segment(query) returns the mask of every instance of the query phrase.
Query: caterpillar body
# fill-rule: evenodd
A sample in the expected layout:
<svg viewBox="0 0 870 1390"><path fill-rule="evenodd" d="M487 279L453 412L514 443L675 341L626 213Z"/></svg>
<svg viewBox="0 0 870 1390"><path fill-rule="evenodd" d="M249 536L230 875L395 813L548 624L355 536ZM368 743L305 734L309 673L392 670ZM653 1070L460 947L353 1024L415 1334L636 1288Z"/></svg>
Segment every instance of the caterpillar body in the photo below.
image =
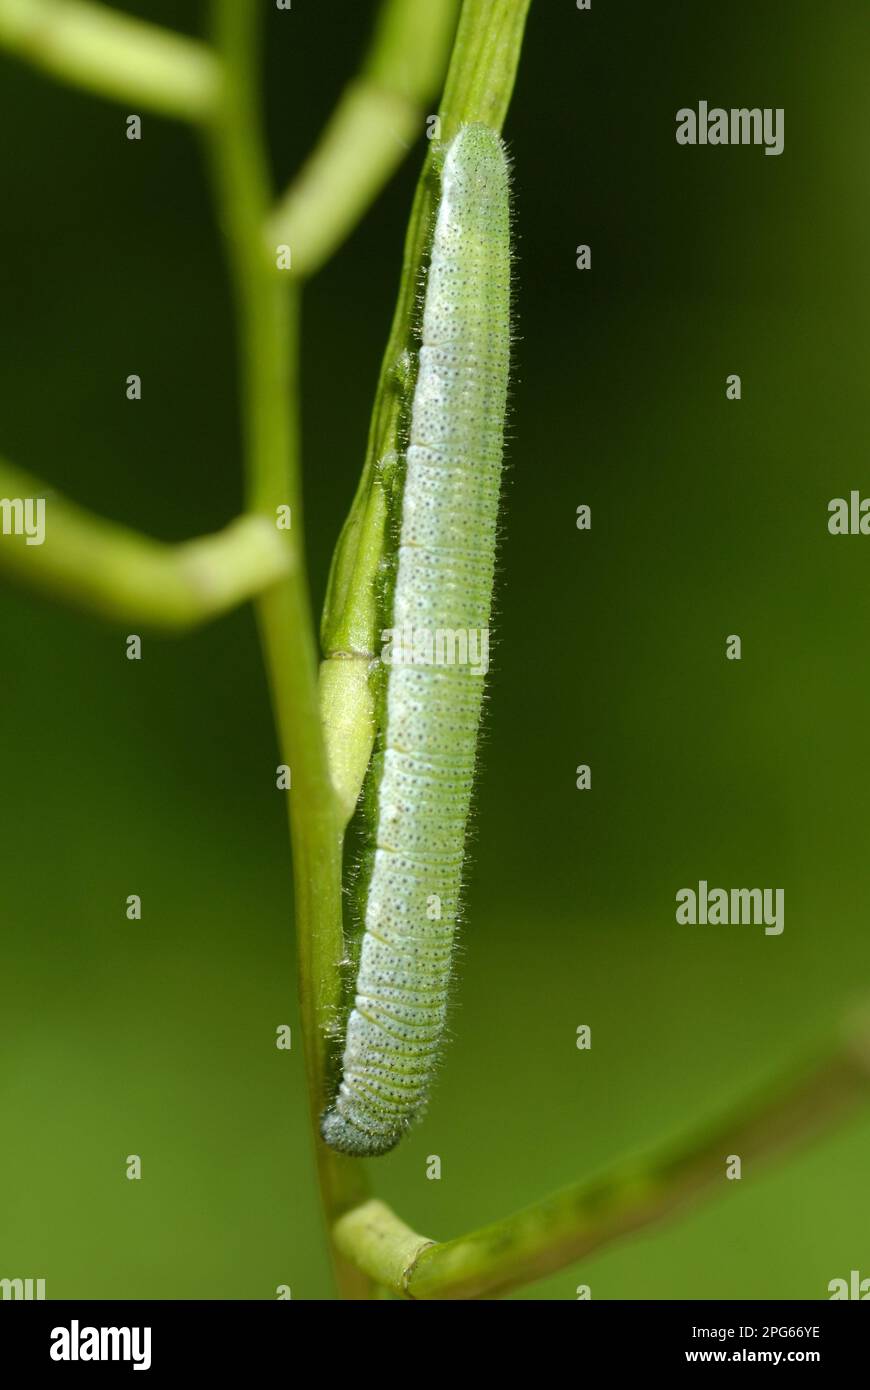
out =
<svg viewBox="0 0 870 1390"><path fill-rule="evenodd" d="M424 1107L444 1027L467 822L474 776L492 595L509 365L510 323L510 223L508 162L497 133L476 123L460 128L445 154L425 295L418 371L411 414L392 612L391 651L384 651L386 682L381 747L377 757L374 833L353 1005L348 1018L338 1095L322 1120L322 1136L333 1148L357 1156L375 1156L391 1150Z"/></svg>

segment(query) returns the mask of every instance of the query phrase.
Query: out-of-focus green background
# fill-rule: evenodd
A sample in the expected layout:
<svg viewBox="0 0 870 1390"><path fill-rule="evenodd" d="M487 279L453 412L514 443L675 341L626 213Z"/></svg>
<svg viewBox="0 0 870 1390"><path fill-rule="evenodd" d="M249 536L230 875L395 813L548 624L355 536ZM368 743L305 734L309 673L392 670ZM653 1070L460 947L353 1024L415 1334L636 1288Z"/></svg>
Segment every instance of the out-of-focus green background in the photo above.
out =
<svg viewBox="0 0 870 1390"><path fill-rule="evenodd" d="M515 159L518 333L498 634L451 1040L425 1124L371 1172L379 1190L417 1230L449 1238L712 1114L826 1033L870 982L868 919L870 540L827 535L827 500L870 487L866 439L870 94L865 0L596 3L587 15L570 0L534 0L507 136ZM0 1111L0 1277L45 1277L49 1297L271 1298L283 1282L302 1300L332 1296L306 1129L301 1049L276 1051L275 1026L296 1022L291 878L276 746L250 609L179 641L147 636L141 664L126 661L122 632L5 587L1 593L3 771ZM125 111L0 61L2 149L0 449L95 510L171 540L217 528L241 506L232 311L199 140L184 127L147 116L141 144L124 139ZM777 1168L745 1176L695 1212L534 1285L523 1297L572 1298L583 1281L597 1298L818 1297L854 1267L870 1276L870 1114ZM362 459L370 404L394 301L403 235L423 139L395 181L305 297L303 387L308 538L316 602ZM288 178L311 145L365 45L373 5L301 0L286 14L268 15L268 122L277 179ZM785 107L785 153L676 146L675 110L698 103ZM786 929L678 927L673 894L701 878L719 885L784 887ZM145 0L123 8L199 33L201 5ZM142 404L124 400L127 373L143 375ZM592 764L593 791L575 791L577 763ZM592 273L574 269L578 243L593 245ZM575 507L593 505L592 533L576 532ZM742 635L743 662L725 661L727 634ZM143 922L125 920L127 894L143 896ZM725 401L729 372L743 375L743 401ZM576 1051L577 1024L593 1026L592 1052ZM143 1181L125 1180L129 1153L143 1156ZM442 1157L442 1181L425 1178L430 1153Z"/></svg>

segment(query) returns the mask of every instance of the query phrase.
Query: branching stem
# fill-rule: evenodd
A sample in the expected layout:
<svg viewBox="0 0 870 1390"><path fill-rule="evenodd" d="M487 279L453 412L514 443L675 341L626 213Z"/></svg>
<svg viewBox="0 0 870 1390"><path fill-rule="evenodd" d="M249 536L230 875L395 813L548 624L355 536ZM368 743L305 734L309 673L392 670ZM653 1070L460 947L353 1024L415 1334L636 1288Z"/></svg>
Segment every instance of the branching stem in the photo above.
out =
<svg viewBox="0 0 870 1390"><path fill-rule="evenodd" d="M54 77L95 94L119 101L137 103L166 115L197 122L208 119L217 104L221 76L219 64L211 51L202 43L87 0L0 0L0 47Z"/></svg>
<svg viewBox="0 0 870 1390"><path fill-rule="evenodd" d="M870 1099L870 1042L865 1019L863 1025L813 1063L789 1072L707 1126L613 1168L596 1179L582 1181L489 1226L444 1243L430 1242L407 1227L382 1203L370 1200L339 1220L334 1237L340 1249L397 1296L427 1301L493 1297L547 1275L625 1236L662 1221L702 1197L727 1190L726 1161L731 1154L741 1158L742 1184L752 1182L762 1163L832 1129Z"/></svg>
<svg viewBox="0 0 870 1390"><path fill-rule="evenodd" d="M112 621L144 625L179 632L221 614L265 590L289 570L290 556L272 517L252 513L238 518L218 533L175 544L164 544L96 515L62 497L37 478L0 460L0 508L4 530L10 533L25 503L32 508L42 501L44 534L29 544L26 535L4 534L0 540L0 571L24 585Z"/></svg>

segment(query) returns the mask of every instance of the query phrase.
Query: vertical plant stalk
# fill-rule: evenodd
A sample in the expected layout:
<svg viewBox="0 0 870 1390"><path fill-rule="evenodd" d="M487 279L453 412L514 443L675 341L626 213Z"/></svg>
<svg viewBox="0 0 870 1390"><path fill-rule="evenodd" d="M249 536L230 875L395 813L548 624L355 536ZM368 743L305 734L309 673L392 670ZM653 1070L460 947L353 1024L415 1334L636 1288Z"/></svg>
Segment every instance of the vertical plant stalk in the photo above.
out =
<svg viewBox="0 0 870 1390"><path fill-rule="evenodd" d="M304 560L299 458L298 387L298 290L277 272L262 238L270 203L270 189L259 117L259 5L257 0L213 0L215 40L226 69L223 94L212 132L213 165L220 212L228 248L240 330L242 410L249 510L276 518L276 507L290 505L293 525L284 535L289 557L288 575L257 600L257 612L283 760L291 767L293 784L288 803L293 851L300 1001L310 1112L326 1223L365 1197L366 1185L359 1165L328 1150L319 1137L318 1122L327 1092L327 1028L340 1000L339 964L343 953L341 910L341 839L320 726L317 686L317 657ZM336 1255L338 1283L346 1296L369 1297L371 1283Z"/></svg>

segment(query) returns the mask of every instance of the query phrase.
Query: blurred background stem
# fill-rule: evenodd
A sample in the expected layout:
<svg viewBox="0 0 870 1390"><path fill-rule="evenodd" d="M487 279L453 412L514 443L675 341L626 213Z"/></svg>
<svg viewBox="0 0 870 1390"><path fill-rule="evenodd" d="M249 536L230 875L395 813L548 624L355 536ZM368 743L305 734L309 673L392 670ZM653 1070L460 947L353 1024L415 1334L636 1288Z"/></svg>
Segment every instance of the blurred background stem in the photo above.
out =
<svg viewBox="0 0 870 1390"><path fill-rule="evenodd" d="M426 103L440 88L455 26L459 0L387 0L380 9L371 45L360 71L347 86L313 152L276 207L268 222L267 237L270 246L286 242L292 249L294 276L310 277L334 254L421 134Z"/></svg>
<svg viewBox="0 0 870 1390"><path fill-rule="evenodd" d="M259 593L287 571L290 556L273 521L265 516L240 516L219 532L176 544L164 543L94 514L59 495L41 480L0 460L0 498L45 500L43 542L31 545L22 537L0 545L0 572L32 588L109 620L143 624L179 632L224 612Z"/></svg>
<svg viewBox="0 0 870 1390"><path fill-rule="evenodd" d="M194 121L206 120L215 109L220 83L220 69L216 57L205 44L113 10L111 6L76 0L0 0L0 46L54 77L104 97L138 103L166 115Z"/></svg>

